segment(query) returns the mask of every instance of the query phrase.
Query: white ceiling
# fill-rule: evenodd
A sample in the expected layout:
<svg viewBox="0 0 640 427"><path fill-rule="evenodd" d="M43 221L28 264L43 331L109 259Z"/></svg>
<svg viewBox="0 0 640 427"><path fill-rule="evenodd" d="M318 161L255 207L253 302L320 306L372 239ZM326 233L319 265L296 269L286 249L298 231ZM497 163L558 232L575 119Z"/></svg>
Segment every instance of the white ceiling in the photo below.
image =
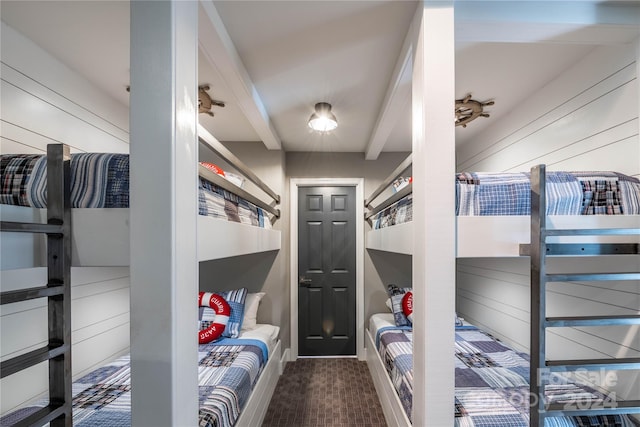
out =
<svg viewBox="0 0 640 427"><path fill-rule="evenodd" d="M289 1L216 1L200 6L200 39L199 83L210 83L213 98L225 101L225 108L214 108L215 117L200 115L201 123L221 141L262 141L270 148L280 146L287 151L340 151L368 153L368 159L377 157L374 140L378 139L383 151L411 151L411 139L409 74L393 74L403 57L403 44L418 2L397 0ZM576 1L572 2L474 2L456 1L456 98L462 98L470 92L478 101L495 100L495 105L487 108L491 118L479 118L464 128L456 127L456 143L464 144L516 107L534 92L597 46L632 42L640 35L640 5L639 1L615 2ZM125 1L1 1L0 8L2 20L28 37L116 99L128 106L129 60L129 3ZM311 133L306 124L315 102L331 102L340 126L330 134ZM394 83L398 98L385 100L388 90ZM229 75L224 67L235 66L235 72ZM384 126L377 123L386 110ZM223 68L219 64L227 57Z"/></svg>

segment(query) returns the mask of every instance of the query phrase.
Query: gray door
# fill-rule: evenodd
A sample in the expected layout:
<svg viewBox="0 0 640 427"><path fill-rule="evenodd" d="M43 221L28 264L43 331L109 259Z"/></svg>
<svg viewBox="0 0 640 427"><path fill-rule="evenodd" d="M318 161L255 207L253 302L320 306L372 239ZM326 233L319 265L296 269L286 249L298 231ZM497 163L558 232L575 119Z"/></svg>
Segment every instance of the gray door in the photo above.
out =
<svg viewBox="0 0 640 427"><path fill-rule="evenodd" d="M299 280L298 305L298 355L305 356L356 355L355 337L356 329L355 267L356 207L355 187L324 186L322 187L300 187L298 191L298 276Z"/></svg>

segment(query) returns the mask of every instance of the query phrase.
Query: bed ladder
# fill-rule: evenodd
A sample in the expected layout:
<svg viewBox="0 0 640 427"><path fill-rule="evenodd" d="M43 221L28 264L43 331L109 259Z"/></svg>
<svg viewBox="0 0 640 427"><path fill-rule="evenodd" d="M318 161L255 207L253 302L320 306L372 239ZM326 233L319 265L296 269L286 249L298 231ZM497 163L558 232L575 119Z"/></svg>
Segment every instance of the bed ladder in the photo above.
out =
<svg viewBox="0 0 640 427"><path fill-rule="evenodd" d="M626 273L560 274L546 274L546 257L557 255L640 255L638 243L547 243L547 238L557 236L589 236L618 235L627 236L640 235L640 228L588 229L548 229L546 225L546 216L545 165L538 165L531 169L531 244L529 250L531 262L531 321L530 416L530 425L544 427L544 418L558 416L589 416L640 413L640 400L635 400L608 402L592 405L567 405L560 403L548 403L544 400L546 380L551 372L570 372L580 370L597 370L607 368L617 370L640 369L640 358L560 360L546 360L546 328L603 326L614 325L640 325L640 315L583 316L579 317L546 317L546 286L547 282L640 280L640 272Z"/></svg>
<svg viewBox="0 0 640 427"><path fill-rule="evenodd" d="M6 232L44 233L47 237L47 263L48 281L45 286L2 292L0 296L0 303L3 305L40 298L48 298L48 344L43 347L1 362L0 367L0 377L3 378L48 360L49 368L49 404L15 424L17 426L43 425L47 423L54 427L72 426L71 347L71 304L70 289L71 267L70 206L70 152L68 146L61 144L49 144L47 150L47 224L37 223L1 222L0 230Z"/></svg>

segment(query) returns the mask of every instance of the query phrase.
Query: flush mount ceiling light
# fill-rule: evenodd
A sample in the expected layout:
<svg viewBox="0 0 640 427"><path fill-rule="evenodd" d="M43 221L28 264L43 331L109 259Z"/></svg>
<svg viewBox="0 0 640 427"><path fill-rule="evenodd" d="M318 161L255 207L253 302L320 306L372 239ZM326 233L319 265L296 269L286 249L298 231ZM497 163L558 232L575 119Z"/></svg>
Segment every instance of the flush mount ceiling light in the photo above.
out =
<svg viewBox="0 0 640 427"><path fill-rule="evenodd" d="M323 132L328 132L334 130L337 126L337 120L335 116L331 111L332 106L328 103L324 102L320 102L315 105L315 111L310 117L308 122L308 126L312 129L316 131Z"/></svg>

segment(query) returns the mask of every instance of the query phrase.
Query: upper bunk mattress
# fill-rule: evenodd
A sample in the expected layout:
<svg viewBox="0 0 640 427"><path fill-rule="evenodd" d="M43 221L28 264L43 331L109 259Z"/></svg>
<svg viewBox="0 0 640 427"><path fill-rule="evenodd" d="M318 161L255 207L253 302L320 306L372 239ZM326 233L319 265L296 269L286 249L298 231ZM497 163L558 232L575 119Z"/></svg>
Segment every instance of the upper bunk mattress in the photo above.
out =
<svg viewBox="0 0 640 427"><path fill-rule="evenodd" d="M70 172L71 173L71 208L129 208L129 155L110 153L77 153L71 155ZM2 182L0 197L0 204L25 206L37 208L46 208L47 192L47 164L45 155L8 154L0 156L0 171ZM198 191L200 215L266 228L272 228L266 212L261 208L218 186L200 177Z"/></svg>
<svg viewBox="0 0 640 427"><path fill-rule="evenodd" d="M546 189L547 215L640 215L640 180L617 172L590 172L546 172ZM456 216L506 216L531 215L530 172L509 173L466 172L456 174ZM376 214L373 218L373 228L377 229L410 221L412 220L412 194L409 195Z"/></svg>

